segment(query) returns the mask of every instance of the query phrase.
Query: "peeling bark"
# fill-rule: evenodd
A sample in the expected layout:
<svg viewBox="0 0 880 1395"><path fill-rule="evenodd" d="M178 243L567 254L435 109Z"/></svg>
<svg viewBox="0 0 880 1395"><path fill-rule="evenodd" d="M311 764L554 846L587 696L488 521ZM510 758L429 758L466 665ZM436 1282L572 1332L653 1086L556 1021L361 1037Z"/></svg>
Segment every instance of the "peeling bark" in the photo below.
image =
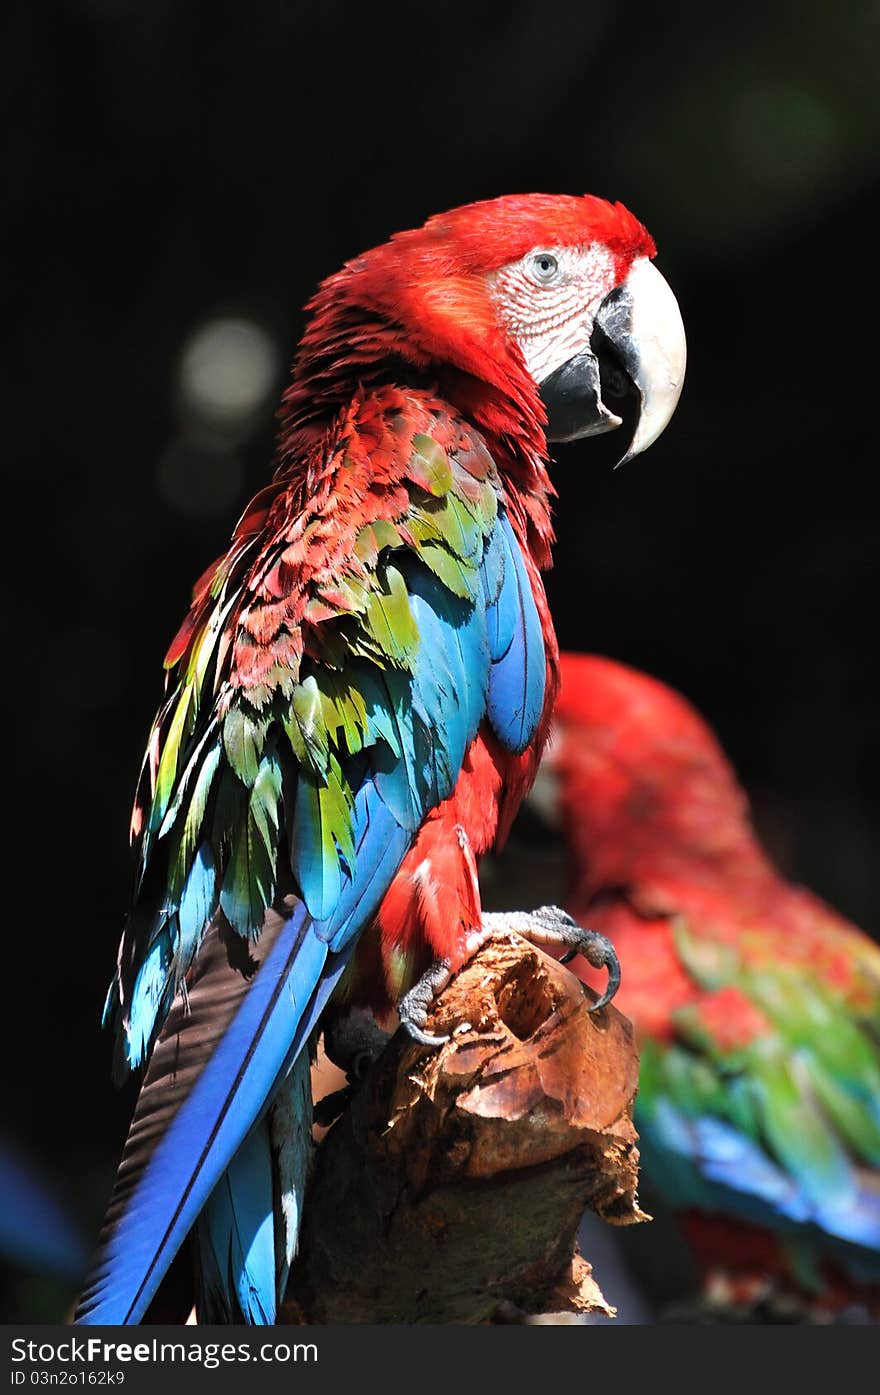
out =
<svg viewBox="0 0 880 1395"><path fill-rule="evenodd" d="M576 1247L577 1226L587 1206L615 1225L644 1220L636 1199L638 1151L631 1113L639 1066L631 1025L613 1006L589 1013L590 992L561 964L515 935L488 943L453 979L435 1003L428 1031L452 1035L440 1050L425 1049L398 1030L344 1113L320 1144L306 1204L299 1257L294 1268L282 1321L325 1323L481 1323L512 1307L524 1313L610 1311Z"/></svg>

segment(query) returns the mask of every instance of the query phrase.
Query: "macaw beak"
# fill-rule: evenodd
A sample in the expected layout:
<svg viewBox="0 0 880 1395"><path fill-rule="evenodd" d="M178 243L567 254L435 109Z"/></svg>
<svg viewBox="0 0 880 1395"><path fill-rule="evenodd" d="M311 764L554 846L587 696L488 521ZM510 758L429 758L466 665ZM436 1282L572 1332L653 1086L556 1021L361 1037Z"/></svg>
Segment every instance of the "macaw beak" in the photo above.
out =
<svg viewBox="0 0 880 1395"><path fill-rule="evenodd" d="M645 258L636 259L626 280L604 299L595 317L590 351L575 356L538 386L548 415L547 438L551 441L570 441L616 429L623 423L603 399L613 402L634 391L640 404L636 430L620 465L647 449L661 434L673 415L682 389L686 360L686 339L680 311L671 288L656 267Z"/></svg>

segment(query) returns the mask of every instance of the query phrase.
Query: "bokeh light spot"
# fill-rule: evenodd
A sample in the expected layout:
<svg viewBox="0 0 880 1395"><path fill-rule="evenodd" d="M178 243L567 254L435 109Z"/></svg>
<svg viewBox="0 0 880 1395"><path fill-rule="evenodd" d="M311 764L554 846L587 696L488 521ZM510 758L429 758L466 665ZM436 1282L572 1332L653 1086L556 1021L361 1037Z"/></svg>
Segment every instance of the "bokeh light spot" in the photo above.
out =
<svg viewBox="0 0 880 1395"><path fill-rule="evenodd" d="M280 367L277 349L269 336L259 325L242 318L224 318L209 321L196 330L185 345L179 362L178 385L182 410L195 424L218 430L237 432L264 407L277 382Z"/></svg>

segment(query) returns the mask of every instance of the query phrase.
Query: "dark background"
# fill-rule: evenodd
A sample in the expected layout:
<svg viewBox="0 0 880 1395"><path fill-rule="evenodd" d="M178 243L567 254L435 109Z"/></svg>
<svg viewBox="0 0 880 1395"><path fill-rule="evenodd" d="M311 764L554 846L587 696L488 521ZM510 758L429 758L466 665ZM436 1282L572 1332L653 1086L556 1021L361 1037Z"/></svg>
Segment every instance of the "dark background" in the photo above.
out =
<svg viewBox="0 0 880 1395"><path fill-rule="evenodd" d="M586 3L249 5L170 0L71 0L62 10L33 6L10 18L1 63L11 111L5 147L13 199L4 220L15 236L2 330L8 353L4 439L6 598L4 918L4 1130L90 1229L98 1224L132 1103L109 1085L109 1045L98 1024L128 895L127 818L142 747L161 688L160 661L198 574L222 550L239 508L270 472L274 404L313 286L345 258L444 207L513 190L589 191L624 200L651 227L688 327L690 360L684 396L673 424L651 452L616 474L590 445L560 452L557 564L548 586L562 644L612 654L662 676L692 697L720 731L784 866L869 929L877 926L878 726L871 623L877 612L876 334L880 13L873 4L781 1L762 7ZM217 418L187 397L185 346L217 317L235 317L280 366L255 405ZM1 1295L7 1316L57 1317L73 1289L8 1268Z"/></svg>

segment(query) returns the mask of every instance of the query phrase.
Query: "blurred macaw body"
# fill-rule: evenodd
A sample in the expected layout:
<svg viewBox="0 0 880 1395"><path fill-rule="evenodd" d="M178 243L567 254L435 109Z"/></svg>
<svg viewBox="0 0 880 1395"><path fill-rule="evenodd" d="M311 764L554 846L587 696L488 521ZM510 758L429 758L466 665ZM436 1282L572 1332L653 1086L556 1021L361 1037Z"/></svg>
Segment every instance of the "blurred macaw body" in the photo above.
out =
<svg viewBox="0 0 880 1395"><path fill-rule="evenodd" d="M568 912L614 940L623 973L617 1004L636 1023L642 1056L636 1112L644 1179L684 1217L697 1257L706 1269L739 1276L733 1295L756 1294L751 1278L772 1275L826 1301L848 1302L855 1289L880 1285L880 947L808 891L785 882L768 861L750 825L747 801L715 737L691 706L660 682L606 659L566 653L561 658L562 682L549 761L569 854Z"/></svg>
<svg viewBox="0 0 880 1395"><path fill-rule="evenodd" d="M168 695L153 728L133 814L138 881L107 1009L118 1020L121 1066L147 1067L92 1280L80 1304L80 1322L139 1322L185 1235L195 1232L200 1320L272 1322L294 1252L310 1148L309 1045L330 1002L389 1006L435 958L458 962L481 915L476 863L508 827L540 759L556 687L556 644L539 573L551 560L547 438L572 439L621 424L604 403L594 331L639 391L642 411L631 454L658 435L677 400L685 357L680 319L645 230L624 208L594 199L531 195L457 209L356 258L318 290L283 405L278 467L273 480L246 508L226 553L198 582L189 614L167 655Z"/></svg>

